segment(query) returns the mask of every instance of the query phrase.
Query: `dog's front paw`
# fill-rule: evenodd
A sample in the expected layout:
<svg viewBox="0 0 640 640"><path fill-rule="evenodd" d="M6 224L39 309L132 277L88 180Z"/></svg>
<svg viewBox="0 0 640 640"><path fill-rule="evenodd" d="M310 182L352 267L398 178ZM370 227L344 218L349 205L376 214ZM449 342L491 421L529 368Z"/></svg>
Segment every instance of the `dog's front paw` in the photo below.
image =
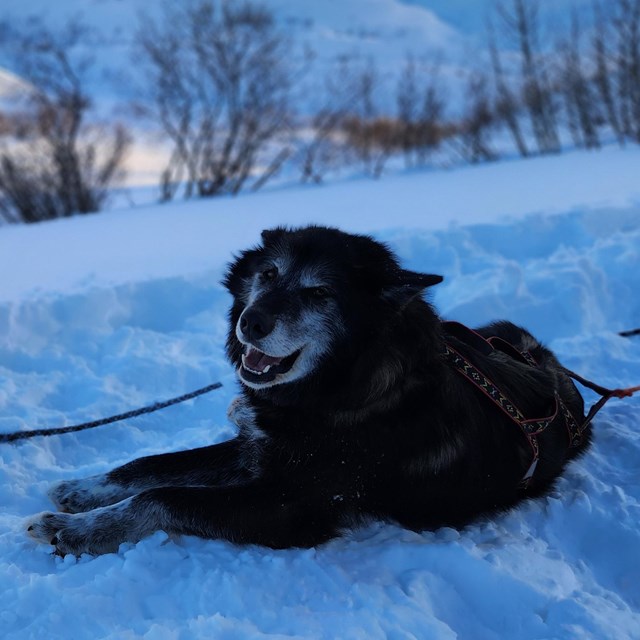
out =
<svg viewBox="0 0 640 640"><path fill-rule="evenodd" d="M28 535L39 542L53 544L57 533L64 525L66 520L69 516L64 514L47 512L43 512L34 516L27 522L26 527Z"/></svg>
<svg viewBox="0 0 640 640"><path fill-rule="evenodd" d="M60 511L73 514L86 512L104 506L118 502L132 494L122 487L109 483L104 475L97 475L85 479L65 481L60 482L51 487L48 493L49 498Z"/></svg>
<svg viewBox="0 0 640 640"><path fill-rule="evenodd" d="M92 497L91 493L87 488L82 486L82 481L74 480L70 481L62 481L52 486L48 492L48 496L53 503L60 511L70 513L77 513L90 510L96 506Z"/></svg>
<svg viewBox="0 0 640 640"><path fill-rule="evenodd" d="M115 505L100 508L84 513L71 514L43 512L31 518L26 524L27 533L35 540L55 546L57 553L62 556L69 554L79 556L84 553L95 555L116 552L122 542L136 542L159 527L153 524L152 514L149 510L139 513L131 510L131 498Z"/></svg>
<svg viewBox="0 0 640 640"><path fill-rule="evenodd" d="M238 396L233 399L228 408L227 413L228 419L242 431L247 431L253 433L258 431L256 420L256 414L255 410L247 399L243 396Z"/></svg>
<svg viewBox="0 0 640 640"><path fill-rule="evenodd" d="M69 514L44 512L31 518L27 524L27 534L37 541L55 546L57 555L64 556L68 554L79 556L83 553L87 552L91 553L88 539L79 534L73 520L76 516Z"/></svg>

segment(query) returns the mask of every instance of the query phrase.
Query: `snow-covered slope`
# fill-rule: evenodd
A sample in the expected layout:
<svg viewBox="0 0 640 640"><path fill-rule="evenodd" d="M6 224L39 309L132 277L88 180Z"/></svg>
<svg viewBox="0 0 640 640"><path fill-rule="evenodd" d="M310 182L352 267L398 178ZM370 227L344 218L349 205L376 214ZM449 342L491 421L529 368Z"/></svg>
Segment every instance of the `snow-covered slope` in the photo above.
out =
<svg viewBox="0 0 640 640"><path fill-rule="evenodd" d="M355 233L406 227L435 230L455 225L494 222L538 213L542 214L615 208L620 209L640 202L640 147L612 147L597 153L569 153L559 156L460 168L454 171L417 172L385 177L383 181L351 180L326 186L300 186L275 188L257 193L164 206L142 206L31 227L16 225L0 229L0 273L12 276L0 279L0 301L34 295L113 285L142 279L189 274L211 268L220 273L221 263L230 258L230 252L257 242L261 229L279 224L323 223L342 227ZM596 215L609 225L610 214Z"/></svg>
<svg viewBox="0 0 640 640"><path fill-rule="evenodd" d="M463 103L468 72L483 64L486 53L486 26L493 0L269 0L263 3L272 13L290 42L290 57L300 81L293 93L295 108L303 118L326 106L325 77L336 73L336 60L351 58L356 66L372 62L377 70L379 83L374 96L375 109L391 114L397 111L396 85L408 54L427 63L426 68L437 66L446 102L447 118L455 118ZM25 0L0 3L0 22L24 28L34 16L55 31L76 17L89 27L86 41L75 53L84 53L89 48L93 65L82 75L84 89L91 95L95 111L92 116L126 122L133 135L133 146L125 161L126 173L125 183L134 186L158 184L160 175L168 163L170 152L166 138L152 122L132 117L131 100L140 100L148 75L135 48L136 32L151 19L162 19L165 6L179 6L179 1L117 0ZM585 28L592 22L592 0L540 0L542 47L551 46L565 32L570 10L575 7L584 14L582 23ZM12 74L17 56L6 46L0 46L0 102L14 109L16 104L2 100L19 92L20 85ZM448 162L458 155L450 150L443 153ZM513 47L513 43L500 39L498 46ZM605 14L610 10L609 3L601 3Z"/></svg>
<svg viewBox="0 0 640 640"><path fill-rule="evenodd" d="M340 55L355 55L376 61L383 72L395 72L409 51L417 55L438 51L452 61L461 61L466 38L455 27L443 21L428 7L414 5L397 0L307 0L303 3L292 0L270 0L263 5L270 9L294 45L291 52L302 60L303 46L313 51L321 63L314 73L324 75L324 64ZM118 105L130 98L129 92L131 84L139 80L136 75L137 65L131 65L136 32L144 22L141 16L162 17L163 3L151 3L145 0L62 0L53 4L47 0L27 0L0 7L0 20L5 19L11 23L37 17L53 28L61 27L72 18L79 18L92 29L91 40L92 51L96 62L91 91L98 101L110 105ZM0 66L8 64L0 48ZM105 79L104 69L109 72Z"/></svg>
<svg viewBox="0 0 640 640"><path fill-rule="evenodd" d="M407 54L444 61L441 73L449 88L448 97L455 105L465 71L486 49L486 24L495 4L494 0L339 0L269 0L263 3L273 14L292 43L291 54L308 72L298 97L303 112L320 108L313 100L329 66L341 55L375 63L384 81L394 86ZM146 22L142 16L162 17L164 4L178 6L176 0L164 3L139 0L63 0L53 3L48 0L25 0L21 2L0 4L0 20L17 26L35 17L51 28L56 29L77 18L90 27L89 46L95 64L89 78L88 87L102 115L116 111L120 120L124 115L123 107L136 93L133 87L144 83L144 76L139 77L139 64L132 64L136 31ZM540 0L544 42L551 43L556 39L560 28L565 28L572 7L584 13L583 24L591 24L591 0ZM11 93L17 87L1 68L11 69L11 56L0 46L0 96ZM377 98L385 108L395 110L395 100L391 92L381 91ZM152 144L144 139L143 131L138 131L136 149ZM308 52L313 51L314 63L310 64ZM137 130L139 124L134 121L130 124ZM610 5L603 3L605 14ZM137 170L135 162L128 165Z"/></svg>
<svg viewBox="0 0 640 640"><path fill-rule="evenodd" d="M472 37L478 42L482 42L486 32L487 18L491 16L495 16L496 0L399 0L407 4L417 6L433 11L441 20L452 25L461 32ZM536 5L539 9L542 20L542 27L545 33L554 33L563 22L568 20L571 11L577 10L588 19L593 8L593 2L589 0L537 0ZM613 10L612 2L606 2L602 4L602 11L608 12ZM511 1L503 2L506 7L511 6Z"/></svg>
<svg viewBox="0 0 640 640"><path fill-rule="evenodd" d="M640 401L612 401L596 420L594 449L571 466L551 496L460 532L448 529L419 534L380 524L312 550L275 551L187 537L170 541L163 533L100 558L54 558L46 546L36 547L23 533L24 518L49 506L44 492L52 481L103 471L134 457L221 441L233 435L224 412L238 385L222 354L229 298L217 281L232 253L256 242L261 228L283 223L323 222L373 234L389 242L409 267L445 274L445 283L434 289L434 302L445 316L475 325L500 316L526 325L555 349L566 365L606 385L640 384L640 340L620 338L615 332L640 326L640 150L608 150L599 154L577 154L436 173L409 174L379 182L353 181L320 188L283 189L230 199L125 210L28 227L4 227L0 236L0 431L71 424L122 411L220 380L225 386L210 396L139 419L83 433L0 446L0 632L3 638L83 639L300 638L632 639L640 635Z"/></svg>

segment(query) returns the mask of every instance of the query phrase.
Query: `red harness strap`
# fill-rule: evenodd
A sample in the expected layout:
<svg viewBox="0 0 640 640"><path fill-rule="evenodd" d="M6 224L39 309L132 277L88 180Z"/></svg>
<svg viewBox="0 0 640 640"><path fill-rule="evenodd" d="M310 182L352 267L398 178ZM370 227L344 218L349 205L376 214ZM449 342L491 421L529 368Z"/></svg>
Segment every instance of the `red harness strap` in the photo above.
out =
<svg viewBox="0 0 640 640"><path fill-rule="evenodd" d="M603 387L584 378L569 369L562 367L562 371L585 387L589 388L602 396L590 409L583 424L579 428L582 433L594 418L594 417L611 398L619 398L621 399L633 396L633 394L640 391L640 385L633 387L613 389L613 390Z"/></svg>
<svg viewBox="0 0 640 640"><path fill-rule="evenodd" d="M559 395L555 394L556 403L554 412L548 417L527 419L519 408L488 378L476 367L449 344L445 344L445 354L456 370L481 391L514 422L518 425L527 439L532 451L532 461L521 482L524 488L527 487L536 469L539 458L539 444L537 438L557 417L560 404Z"/></svg>
<svg viewBox="0 0 640 640"><path fill-rule="evenodd" d="M580 425L556 391L555 393L555 411L545 418L526 419L522 412L498 387L467 359L449 344L445 342L445 354L456 370L481 391L513 421L519 426L531 446L533 456L532 461L521 482L524 488L527 487L535 471L539 458L539 444L536 438L561 414L567 430L570 449L580 445L585 431L595 416L611 397L623 398L629 397L640 390L640 386L611 390L600 386L563 367L560 369L576 381L600 394L602 398L591 407L584 421ZM457 322L443 322L445 331L456 337L466 344L484 354L489 354L497 349L516 359L533 367L539 366L534 357L528 352L519 350L509 343L498 337L486 339L476 332Z"/></svg>

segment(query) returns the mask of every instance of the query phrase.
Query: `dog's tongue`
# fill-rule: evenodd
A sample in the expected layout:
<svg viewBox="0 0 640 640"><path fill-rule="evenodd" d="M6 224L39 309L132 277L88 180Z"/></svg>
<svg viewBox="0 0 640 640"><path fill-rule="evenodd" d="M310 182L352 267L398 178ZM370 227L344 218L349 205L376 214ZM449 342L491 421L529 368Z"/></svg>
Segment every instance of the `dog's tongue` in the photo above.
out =
<svg viewBox="0 0 640 640"><path fill-rule="evenodd" d="M281 362L282 358L273 357L263 353L256 349L250 347L244 358L244 365L255 371L263 371L267 366L279 364Z"/></svg>

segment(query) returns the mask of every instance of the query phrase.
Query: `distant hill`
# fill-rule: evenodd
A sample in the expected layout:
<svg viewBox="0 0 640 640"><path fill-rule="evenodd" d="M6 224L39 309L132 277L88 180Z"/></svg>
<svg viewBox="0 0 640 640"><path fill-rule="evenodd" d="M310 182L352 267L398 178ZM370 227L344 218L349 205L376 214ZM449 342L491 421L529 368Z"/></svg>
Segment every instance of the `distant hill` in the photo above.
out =
<svg viewBox="0 0 640 640"><path fill-rule="evenodd" d="M375 60L382 73L395 71L409 52L419 56L437 51L448 64L451 77L478 57L470 52L484 47L485 19L497 0L304 0L269 0L264 4L272 10L294 41L312 51L319 68L342 54ZM78 17L95 29L92 52L96 57L101 73L95 79L94 95L101 101L111 102L115 91L121 99L128 88L121 80L121 69L131 73L132 42L142 14L154 16L161 12L163 3L140 0L62 0L52 4L49 0L23 0L18 3L5 3L0 10L0 19L12 24L36 16L51 26L62 25L72 17ZM574 6L589 13L593 0L540 0L544 27L553 30ZM0 50L0 67L11 68ZM0 74L0 94L5 83Z"/></svg>

